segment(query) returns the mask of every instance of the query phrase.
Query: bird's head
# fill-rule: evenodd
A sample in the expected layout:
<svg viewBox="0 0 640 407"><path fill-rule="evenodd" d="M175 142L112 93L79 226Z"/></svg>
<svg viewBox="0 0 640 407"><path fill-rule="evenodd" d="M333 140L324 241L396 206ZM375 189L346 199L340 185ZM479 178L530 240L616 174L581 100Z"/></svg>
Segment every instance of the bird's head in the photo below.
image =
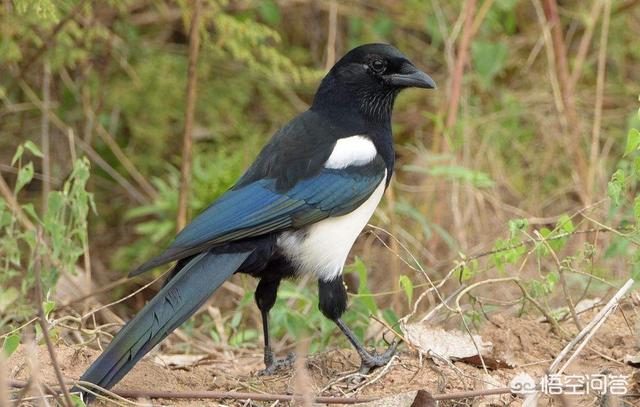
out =
<svg viewBox="0 0 640 407"><path fill-rule="evenodd" d="M367 44L352 49L335 64L323 80L314 98L313 109L327 110L344 109L356 109L368 118L378 120L389 120L396 96L401 90L412 87L435 89L436 85L431 77L417 68L412 62L393 46L386 44Z"/></svg>

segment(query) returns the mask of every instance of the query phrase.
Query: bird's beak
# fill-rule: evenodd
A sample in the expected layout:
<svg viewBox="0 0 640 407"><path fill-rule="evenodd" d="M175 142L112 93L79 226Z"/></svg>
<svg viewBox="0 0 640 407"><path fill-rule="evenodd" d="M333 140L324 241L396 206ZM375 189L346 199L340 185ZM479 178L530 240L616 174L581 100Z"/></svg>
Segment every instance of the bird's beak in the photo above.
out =
<svg viewBox="0 0 640 407"><path fill-rule="evenodd" d="M437 87L436 83L430 76L416 68L410 64L406 64L404 68L404 72L397 74L393 74L389 76L390 83L396 86L407 87L414 87L430 89L436 89Z"/></svg>

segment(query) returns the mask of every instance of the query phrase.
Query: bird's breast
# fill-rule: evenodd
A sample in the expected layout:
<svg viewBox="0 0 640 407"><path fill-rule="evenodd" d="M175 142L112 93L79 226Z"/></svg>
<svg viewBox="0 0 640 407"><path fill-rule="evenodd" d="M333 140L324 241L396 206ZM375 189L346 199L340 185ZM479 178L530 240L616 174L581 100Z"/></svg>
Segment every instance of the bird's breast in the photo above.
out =
<svg viewBox="0 0 640 407"><path fill-rule="evenodd" d="M361 206L349 213L341 216L328 218L299 230L283 232L277 239L277 245L279 249L294 265L298 273L302 274L309 273L324 281L331 281L340 275L349 253L356 239L371 217L379 203L385 190L386 176L385 170L385 176L370 196Z"/></svg>

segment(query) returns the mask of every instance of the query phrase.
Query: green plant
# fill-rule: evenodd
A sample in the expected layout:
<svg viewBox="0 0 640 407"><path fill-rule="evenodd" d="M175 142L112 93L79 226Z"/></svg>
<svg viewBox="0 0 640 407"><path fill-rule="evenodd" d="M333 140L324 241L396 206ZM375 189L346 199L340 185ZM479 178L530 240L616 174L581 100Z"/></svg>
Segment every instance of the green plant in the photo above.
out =
<svg viewBox="0 0 640 407"><path fill-rule="evenodd" d="M11 326L34 314L34 306L30 295L34 286L34 261L39 256L43 257L42 284L46 298L50 298L60 276L65 273L75 274L78 260L88 249L87 218L94 206L92 194L85 189L90 173L89 161L83 158L75 162L71 173L60 190L50 192L47 198L47 203L43 214L38 214L32 202L18 203L19 207L11 207L5 199L0 199L0 314L3 322L0 328L9 321ZM14 198L20 198L20 193L34 178L34 163L26 158L27 152L36 157L42 157L40 150L30 141L18 147L12 161L18 169L15 185L12 192ZM52 311L54 304L47 300L45 304L45 310L47 315ZM5 349L12 340L10 335L5 341Z"/></svg>

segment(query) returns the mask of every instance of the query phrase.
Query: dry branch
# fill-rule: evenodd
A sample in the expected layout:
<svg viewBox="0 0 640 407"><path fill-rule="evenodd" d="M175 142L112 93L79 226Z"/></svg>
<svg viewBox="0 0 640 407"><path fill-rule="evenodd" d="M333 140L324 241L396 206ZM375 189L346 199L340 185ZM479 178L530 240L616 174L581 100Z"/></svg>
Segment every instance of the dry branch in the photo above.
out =
<svg viewBox="0 0 640 407"><path fill-rule="evenodd" d="M41 145L40 147L43 154L42 159L42 173L43 177L42 188L42 214L46 211L48 203L48 197L51 190L51 185L50 146L50 128L49 115L45 112L43 112L41 120ZM42 95L43 109L49 109L51 102L51 68L49 63L46 59L43 64L42 91Z"/></svg>
<svg viewBox="0 0 640 407"><path fill-rule="evenodd" d="M596 182L597 168L599 160L602 119L603 100L606 72L606 66L607 48L611 10L611 0L603 0L605 4L599 47L597 70L596 97L595 103L589 163L588 193L591 197Z"/></svg>
<svg viewBox="0 0 640 407"><path fill-rule="evenodd" d="M325 70L329 70L335 63L336 59L336 48L337 26L338 8L336 0L332 0L329 5L329 14L328 33L326 51L326 59Z"/></svg>
<svg viewBox="0 0 640 407"><path fill-rule="evenodd" d="M598 313L586 327L571 341L566 345L554 360L547 370L547 374L562 374L570 364L580 353L587 344L591 338L598 330L602 326L605 321L617 307L620 301L627 293L634 283L634 279L629 279L613 296L609 301ZM527 399L525 405L530 406L535 406L540 393L535 393L532 397ZM577 348L564 364L560 368L560 364L577 344Z"/></svg>
<svg viewBox="0 0 640 407"><path fill-rule="evenodd" d="M197 84L197 64L200 40L199 35L200 18L202 5L200 0L192 0L192 17L189 35L188 81L187 86L187 96L185 118L185 124L183 138L182 158L178 208L176 227L177 231L182 230L186 224L187 216L187 201L189 193L191 181L192 151L192 136L195 112Z"/></svg>
<svg viewBox="0 0 640 407"><path fill-rule="evenodd" d="M581 75L584 64L595 29L597 20L600 14L603 5L601 0L596 0L593 4L587 21L587 25L584 33L581 38L574 64L574 68L571 74L571 85L575 87Z"/></svg>
<svg viewBox="0 0 640 407"><path fill-rule="evenodd" d="M5 181L0 172L0 196L2 196L8 204L9 208L18 221L25 229L30 230L36 229L34 225L22 209L17 200L11 189Z"/></svg>
<svg viewBox="0 0 640 407"><path fill-rule="evenodd" d="M543 8L546 19L551 32L554 61L553 61L562 99L562 113L565 119L565 130L567 134L571 139L569 143L577 168L577 174L580 182L579 191L582 202L588 205L591 199L588 189L588 172L587 161L583 147L580 125L576 109L574 89L571 82L568 63L566 46L564 40L564 35L560 19L556 0L544 0L543 4Z"/></svg>
<svg viewBox="0 0 640 407"><path fill-rule="evenodd" d="M467 0L463 11L464 15L464 24L462 30L462 37L458 49L451 85L446 124L446 131L451 132L455 125L457 120L458 107L461 91L464 68L467 62L470 44L473 36L474 18L477 2L476 0ZM448 148L447 143L443 143L442 148L444 149Z"/></svg>
<svg viewBox="0 0 640 407"><path fill-rule="evenodd" d="M301 396L288 394L268 394L262 393L240 392L200 391L186 391L182 392L176 391L150 390L117 390L113 391L106 391L105 394L112 394L119 397L134 398L185 399L227 399L261 401L284 401L289 402L301 400ZM471 398L502 394L510 394L512 389L506 388L495 388L491 389L474 390L443 394L436 394L432 396L434 400L451 400ZM325 404L359 404L379 400L380 397L315 397L313 402ZM14 388L24 388L28 382L17 380L9 380L9 385ZM85 386L95 388L99 391L104 391L90 383L84 382L77 382L78 387L84 388Z"/></svg>
<svg viewBox="0 0 640 407"><path fill-rule="evenodd" d="M53 366L56 377L63 394L65 403L67 407L73 407L74 405L70 397L69 391L66 387L57 359L56 353L50 338L46 317L43 307L43 296L41 278L41 263L42 259L40 253L37 251L34 266L34 274L36 294L35 299L38 312L38 320L49 354L52 366ZM40 236L37 237L36 247L39 247Z"/></svg>

